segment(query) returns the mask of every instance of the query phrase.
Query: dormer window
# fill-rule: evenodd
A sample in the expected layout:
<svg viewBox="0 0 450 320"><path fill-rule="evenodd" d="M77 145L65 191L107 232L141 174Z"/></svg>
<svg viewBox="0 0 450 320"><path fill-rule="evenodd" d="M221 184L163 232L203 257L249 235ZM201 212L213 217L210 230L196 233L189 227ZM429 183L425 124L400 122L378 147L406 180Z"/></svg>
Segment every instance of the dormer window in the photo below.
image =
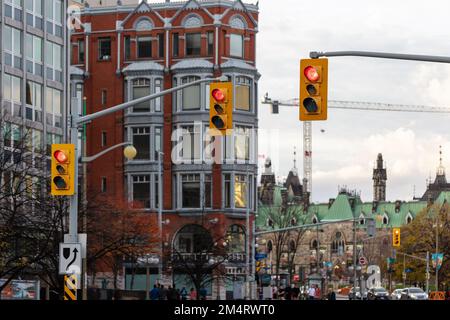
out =
<svg viewBox="0 0 450 320"><path fill-rule="evenodd" d="M406 217L406 223L409 224L413 221L413 217L409 211Z"/></svg>
<svg viewBox="0 0 450 320"><path fill-rule="evenodd" d="M383 218L382 222L383 220L383 225L388 225L389 221L389 217L385 214L384 214Z"/></svg>
<svg viewBox="0 0 450 320"><path fill-rule="evenodd" d="M314 216L312 220L313 225L314 224L317 224L318 222L318 220L316 216Z"/></svg>
<svg viewBox="0 0 450 320"><path fill-rule="evenodd" d="M359 217L359 223L360 225L364 225L365 223L365 219L363 215L361 214Z"/></svg>

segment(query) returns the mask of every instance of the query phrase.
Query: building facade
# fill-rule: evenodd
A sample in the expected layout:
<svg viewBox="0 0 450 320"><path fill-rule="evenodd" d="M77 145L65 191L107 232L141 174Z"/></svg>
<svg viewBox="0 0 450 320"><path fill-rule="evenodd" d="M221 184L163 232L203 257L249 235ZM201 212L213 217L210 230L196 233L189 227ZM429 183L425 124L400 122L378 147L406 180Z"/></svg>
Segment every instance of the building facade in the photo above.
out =
<svg viewBox="0 0 450 320"><path fill-rule="evenodd" d="M328 203L310 204L307 208L298 202L286 186L275 185L275 175L267 164L260 188L258 214L256 221L256 230L262 232L285 227L311 225L302 234L300 240L296 239L297 234L293 232L285 237L281 246L276 246L279 240L273 232L257 236L258 250L265 257L260 263L258 270L259 280L266 274L272 275L272 282L278 276L282 285L293 281L301 285L318 282L325 288L329 285L336 289L339 285L349 285L353 279L354 251L358 261L361 256L365 256L367 263L382 267L382 278L387 280L386 265L386 258L393 256L392 237L392 228L399 228L412 222L418 214L434 203L441 204L450 201L450 194L446 188L445 170L441 162L436 173L434 188L428 187L425 195L433 193L433 196L411 201L387 201L376 197L372 202L364 202L357 192L341 189L336 198L329 199ZM374 170L374 180L386 182L386 170L383 166L382 157L380 153L377 158L377 166ZM374 238L369 237L367 231L368 219L375 219L376 234ZM365 272L363 267L358 272L358 279ZM282 220L280 216L288 217L289 221ZM277 273L276 269L277 259L280 266ZM282 254L276 253L278 248Z"/></svg>
<svg viewBox="0 0 450 320"><path fill-rule="evenodd" d="M137 150L137 156L132 160L125 160L120 149L109 153L88 166L88 189L90 193L99 194L113 201L125 199L148 214L149 218L156 224L158 207L158 154L162 151L163 245L165 252L176 251L188 256L201 250L201 243L205 238L227 247L230 236L240 240L228 249L241 257L227 267L230 272L244 273L246 256L245 239L251 235L253 216L257 204L256 199L256 165L257 93L259 74L256 67L255 41L258 28L258 7L239 1L192 1L155 3L124 1L98 3L94 1L85 2L81 10L82 26L73 33L72 42L73 66L83 78L83 94L86 98L88 114L128 101L199 79L226 75L234 85L233 134L222 137L213 137L208 133L209 121L209 85L203 83L104 117L89 124L87 130L87 154L92 155L121 142L131 141ZM188 284L171 270L164 268L164 277L180 286ZM222 163L212 163L211 146L215 148L214 156L223 159ZM207 289L209 295L217 296L216 286L210 285ZM152 286L157 276L156 264L151 270ZM250 228L246 227L247 205L250 209ZM124 275L123 288L128 288L128 277Z"/></svg>

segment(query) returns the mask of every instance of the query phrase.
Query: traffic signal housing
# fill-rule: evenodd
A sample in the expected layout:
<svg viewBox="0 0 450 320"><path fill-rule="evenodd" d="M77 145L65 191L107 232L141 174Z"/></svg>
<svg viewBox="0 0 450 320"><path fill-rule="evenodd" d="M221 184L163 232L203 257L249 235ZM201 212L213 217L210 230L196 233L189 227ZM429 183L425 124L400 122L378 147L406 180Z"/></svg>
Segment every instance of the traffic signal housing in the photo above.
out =
<svg viewBox="0 0 450 320"><path fill-rule="evenodd" d="M299 117L301 121L310 121L327 120L327 105L328 73L328 59L300 59L300 82Z"/></svg>
<svg viewBox="0 0 450 320"><path fill-rule="evenodd" d="M227 130L233 128L232 115L233 117L233 87L231 82L212 82L210 85L210 90L209 95L210 99L210 123L211 135L222 135L227 134Z"/></svg>
<svg viewBox="0 0 450 320"><path fill-rule="evenodd" d="M400 228L393 228L393 246L396 247L400 247L400 237L401 233L400 232Z"/></svg>
<svg viewBox="0 0 450 320"><path fill-rule="evenodd" d="M51 195L57 196L61 196L74 195L75 191L74 184L75 186L75 148L74 144L52 144L51 151Z"/></svg>

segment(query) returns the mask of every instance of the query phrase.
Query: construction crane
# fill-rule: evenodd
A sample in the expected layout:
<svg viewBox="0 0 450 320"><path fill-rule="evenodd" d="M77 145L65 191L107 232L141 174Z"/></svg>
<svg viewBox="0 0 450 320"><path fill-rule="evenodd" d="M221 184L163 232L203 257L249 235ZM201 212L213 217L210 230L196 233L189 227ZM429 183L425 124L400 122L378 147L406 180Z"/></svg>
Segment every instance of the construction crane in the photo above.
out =
<svg viewBox="0 0 450 320"><path fill-rule="evenodd" d="M439 113L450 113L450 108L442 107L418 105L396 104L386 103L368 102L333 100L328 100L328 108L376 111L414 112ZM303 121L303 197L306 206L309 205L309 200L311 199L312 185L312 123L309 121ZM261 104L268 104L272 105L272 113L277 114L279 113L279 106L289 106L298 108L300 99L296 98L285 100L273 100L266 94Z"/></svg>

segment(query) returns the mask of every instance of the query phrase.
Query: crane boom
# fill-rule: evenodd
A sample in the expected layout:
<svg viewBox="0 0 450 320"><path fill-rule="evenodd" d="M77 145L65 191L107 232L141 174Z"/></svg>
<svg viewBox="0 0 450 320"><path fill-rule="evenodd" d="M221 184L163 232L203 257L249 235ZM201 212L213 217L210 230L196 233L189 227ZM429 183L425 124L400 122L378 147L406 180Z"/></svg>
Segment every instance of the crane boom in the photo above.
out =
<svg viewBox="0 0 450 320"><path fill-rule="evenodd" d="M404 112L446 113L450 113L450 108L442 107L418 105L398 104L374 102L356 101L332 100L328 100L328 108L343 109L377 111ZM303 188L304 192L303 197L305 205L307 206L311 198L312 188L312 123L309 121L303 121ZM286 100L273 100L266 94L261 104L272 104L272 113L278 113L279 106L286 106L299 107L299 99L295 98Z"/></svg>

